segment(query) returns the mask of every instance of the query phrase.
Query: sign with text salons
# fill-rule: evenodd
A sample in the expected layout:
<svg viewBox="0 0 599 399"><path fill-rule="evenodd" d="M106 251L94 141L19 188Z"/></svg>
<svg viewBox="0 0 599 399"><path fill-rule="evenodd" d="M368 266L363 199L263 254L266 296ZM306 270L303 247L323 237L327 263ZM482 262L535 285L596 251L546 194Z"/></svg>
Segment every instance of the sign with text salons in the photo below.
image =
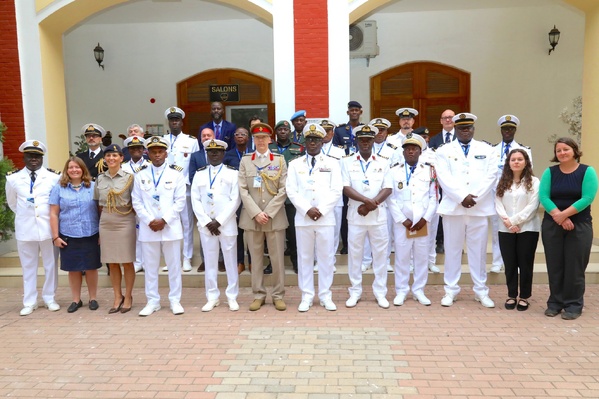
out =
<svg viewBox="0 0 599 399"><path fill-rule="evenodd" d="M229 84L227 85L209 85L209 93L210 101L229 102L239 101L239 84Z"/></svg>

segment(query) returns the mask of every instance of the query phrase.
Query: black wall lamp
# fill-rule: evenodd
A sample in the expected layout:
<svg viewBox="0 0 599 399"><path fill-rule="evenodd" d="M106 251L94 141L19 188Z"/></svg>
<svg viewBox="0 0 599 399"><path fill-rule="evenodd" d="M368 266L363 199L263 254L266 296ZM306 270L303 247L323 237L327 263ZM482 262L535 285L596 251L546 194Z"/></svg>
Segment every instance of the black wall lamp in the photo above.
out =
<svg viewBox="0 0 599 399"><path fill-rule="evenodd" d="M549 42L551 46L551 50L550 48L548 54L550 55L557 45L559 41L560 36L560 32L556 27L554 24L554 28L550 31L548 35L549 37Z"/></svg>
<svg viewBox="0 0 599 399"><path fill-rule="evenodd" d="M102 64L104 57L104 49L100 46L99 42L98 44L94 49L94 55L95 59L99 66L100 67L104 70L104 65L102 65Z"/></svg>

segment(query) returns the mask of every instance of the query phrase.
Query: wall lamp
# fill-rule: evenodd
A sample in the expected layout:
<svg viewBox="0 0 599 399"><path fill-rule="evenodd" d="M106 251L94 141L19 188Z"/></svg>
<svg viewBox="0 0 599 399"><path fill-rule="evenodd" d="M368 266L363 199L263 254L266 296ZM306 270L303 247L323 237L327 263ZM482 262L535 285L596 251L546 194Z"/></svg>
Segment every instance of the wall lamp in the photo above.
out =
<svg viewBox="0 0 599 399"><path fill-rule="evenodd" d="M556 27L554 24L554 28L550 31L548 35L549 37L549 42L551 46L551 49L549 49L549 56L553 50L554 52L554 50L558 43L560 38L560 32Z"/></svg>
<svg viewBox="0 0 599 399"><path fill-rule="evenodd" d="M95 59L99 66L100 67L104 70L104 65L102 65L102 64L104 57L104 49L100 46L99 42L98 44L94 49L94 55Z"/></svg>

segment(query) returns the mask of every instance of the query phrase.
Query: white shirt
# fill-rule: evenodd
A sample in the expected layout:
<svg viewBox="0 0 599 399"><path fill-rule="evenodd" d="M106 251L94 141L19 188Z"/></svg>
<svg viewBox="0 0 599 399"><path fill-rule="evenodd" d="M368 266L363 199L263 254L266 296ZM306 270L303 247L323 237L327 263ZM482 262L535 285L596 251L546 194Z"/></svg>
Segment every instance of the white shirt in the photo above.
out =
<svg viewBox="0 0 599 399"><path fill-rule="evenodd" d="M163 136L169 143L169 147L167 148L168 156L167 160L168 164L179 166L184 169L182 171L186 183L189 179L189 166L191 155L195 152L199 151L199 147L198 140L195 138L183 133L180 133L176 136L171 134Z"/></svg>
<svg viewBox="0 0 599 399"><path fill-rule="evenodd" d="M508 217L512 225L516 225L520 228L520 232L529 231L536 232L540 231L541 222L538 214L539 200L539 178L532 176L532 191L527 191L524 184L517 185L513 182L510 189L505 191L503 197L495 197L495 205L497 213L500 218ZM498 227L500 232L510 233L501 220Z"/></svg>

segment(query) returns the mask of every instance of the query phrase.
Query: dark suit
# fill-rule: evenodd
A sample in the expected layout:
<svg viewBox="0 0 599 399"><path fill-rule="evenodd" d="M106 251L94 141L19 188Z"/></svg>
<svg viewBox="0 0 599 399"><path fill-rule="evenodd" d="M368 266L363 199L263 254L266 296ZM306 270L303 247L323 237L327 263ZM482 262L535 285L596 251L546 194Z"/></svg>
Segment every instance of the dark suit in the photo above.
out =
<svg viewBox="0 0 599 399"><path fill-rule="evenodd" d="M213 120L203 125L199 129L198 136L198 140L201 140L201 131L206 128L209 128L215 132L215 138L226 142L230 149L234 144L233 137L236 129L237 129L236 125L232 123L225 120L222 120L220 132L219 137L216 137L216 132Z"/></svg>
<svg viewBox="0 0 599 399"><path fill-rule="evenodd" d="M356 147L355 134L351 131L353 130L349 123L343 124L334 129L334 135L332 140L334 145L341 146L345 149L346 154L349 154L349 147ZM364 125L361 122L360 125Z"/></svg>
<svg viewBox="0 0 599 399"><path fill-rule="evenodd" d="M92 161L89 155L89 150L85 152L77 153L76 156L82 159L89 171L91 175L94 179L98 176L98 169L96 165L99 161L103 159L104 152L101 148L99 152Z"/></svg>
<svg viewBox="0 0 599 399"><path fill-rule="evenodd" d="M433 149L435 149L445 142L445 136L446 132L442 131L436 135L431 138L429 142L429 147ZM452 141L456 139L455 133L454 132Z"/></svg>
<svg viewBox="0 0 599 399"><path fill-rule="evenodd" d="M200 150L195 152L191 154L189 165L189 179L190 183L193 183L193 179L197 170L200 168L208 165L205 151L202 147Z"/></svg>

